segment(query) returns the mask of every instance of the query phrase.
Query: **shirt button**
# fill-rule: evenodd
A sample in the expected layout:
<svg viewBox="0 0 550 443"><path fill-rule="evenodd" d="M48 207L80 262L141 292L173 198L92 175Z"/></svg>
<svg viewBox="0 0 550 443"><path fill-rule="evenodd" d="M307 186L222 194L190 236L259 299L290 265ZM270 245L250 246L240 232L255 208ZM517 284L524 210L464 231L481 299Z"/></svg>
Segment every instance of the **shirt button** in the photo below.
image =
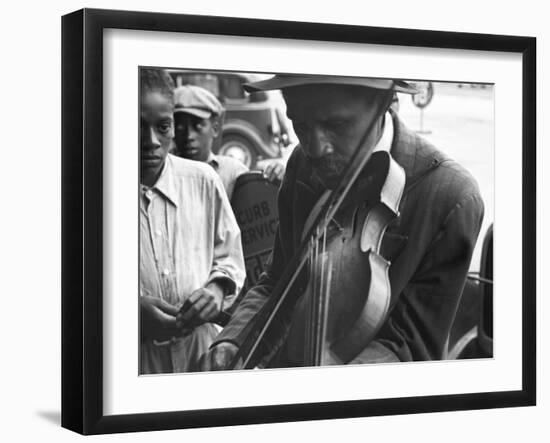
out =
<svg viewBox="0 0 550 443"><path fill-rule="evenodd" d="M148 190L146 191L146 195L148 198L152 198L153 194L154 193L150 190Z"/></svg>
<svg viewBox="0 0 550 443"><path fill-rule="evenodd" d="M161 230L157 230L156 229L155 234L160 237L161 235L162 237L162 232Z"/></svg>
<svg viewBox="0 0 550 443"><path fill-rule="evenodd" d="M169 270L165 268L162 272L163 275L167 276L171 273L170 272Z"/></svg>

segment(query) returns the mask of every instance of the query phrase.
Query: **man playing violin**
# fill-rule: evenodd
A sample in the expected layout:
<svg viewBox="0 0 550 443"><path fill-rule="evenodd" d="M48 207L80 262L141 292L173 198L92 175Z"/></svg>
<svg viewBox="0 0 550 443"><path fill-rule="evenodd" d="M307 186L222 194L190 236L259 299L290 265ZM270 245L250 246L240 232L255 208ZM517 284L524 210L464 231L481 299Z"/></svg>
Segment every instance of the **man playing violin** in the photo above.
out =
<svg viewBox="0 0 550 443"><path fill-rule="evenodd" d="M397 217L390 222L383 236L380 251L385 260L391 262L389 273L391 292L387 311L373 339L347 361L329 360L327 364L350 364L442 359L445 355L449 333L454 320L483 216L483 203L476 182L464 168L404 126L390 106L394 92L414 93L414 89L400 80L319 76L277 75L270 79L248 85L249 91L281 89L287 106L287 115L292 121L300 143L291 155L278 198L280 222L269 267L256 286L247 293L229 323L215 340L209 352L203 356L203 370L229 369L250 330L250 325L270 297L285 268L299 247L310 214L328 190L335 189L355 151L361 146L369 156L375 151L386 151L405 172L405 182ZM296 353L294 331L304 330L295 324L301 317L293 315L293 304L277 317L275 325L261 341L259 367L301 366L300 362L293 357ZM360 192L354 184L350 192ZM337 297L347 297L344 292Z"/></svg>

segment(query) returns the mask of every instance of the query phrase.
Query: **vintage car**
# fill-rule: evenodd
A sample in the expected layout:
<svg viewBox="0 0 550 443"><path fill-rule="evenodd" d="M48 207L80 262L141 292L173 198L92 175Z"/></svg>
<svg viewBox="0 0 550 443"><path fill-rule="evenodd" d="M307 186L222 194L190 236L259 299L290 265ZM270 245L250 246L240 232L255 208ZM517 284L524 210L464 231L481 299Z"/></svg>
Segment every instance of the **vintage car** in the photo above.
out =
<svg viewBox="0 0 550 443"><path fill-rule="evenodd" d="M481 257L478 271L471 271L468 275L449 339L448 359L489 358L493 357L493 223L479 239L482 244Z"/></svg>
<svg viewBox="0 0 550 443"><path fill-rule="evenodd" d="M174 79L176 86L191 84L200 86L212 92L220 101L225 109L223 128L221 136L215 143L213 151L218 154L230 156L239 160L251 169L255 168L258 162L263 160L281 158L283 149L290 144L290 138L287 120L284 112L285 106L279 91L250 93L244 91L242 84L262 79L260 75L256 74L234 73L215 71L193 71L177 69L167 70Z"/></svg>

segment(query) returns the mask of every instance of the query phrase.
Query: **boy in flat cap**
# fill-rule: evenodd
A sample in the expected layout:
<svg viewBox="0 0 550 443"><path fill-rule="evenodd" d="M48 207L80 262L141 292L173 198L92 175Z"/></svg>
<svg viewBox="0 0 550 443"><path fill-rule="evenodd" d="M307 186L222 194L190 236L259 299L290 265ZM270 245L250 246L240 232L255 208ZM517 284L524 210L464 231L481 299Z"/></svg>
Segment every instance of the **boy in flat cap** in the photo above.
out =
<svg viewBox="0 0 550 443"><path fill-rule="evenodd" d="M376 151L387 151L404 171L405 181L397 217L389 226L382 239L381 255L392 264L389 270L391 296L386 314L377 333L359 352L344 361L329 355L324 364L349 364L444 359L449 333L461 295L483 216L483 204L476 182L466 170L406 127L390 107L391 98L396 91L413 93L414 89L402 81L387 79L320 76L277 75L270 79L248 85L248 91L281 89L287 106L287 115L292 121L300 143L291 156L279 194L279 210L280 222L270 265L255 287L246 294L230 322L216 339L210 351L203 358L203 368L207 370L226 369L249 334L248 327L269 298L275 286L300 245L308 217L323 195L334 189L356 150L361 149L369 155ZM304 316L299 313L300 295L297 300L279 314L278 321L261 343L260 367L291 367L304 365L302 349L294 349L296 343L304 343L294 336L304 330ZM337 297L348 297L343 290ZM369 288L358 287L359 292Z"/></svg>
<svg viewBox="0 0 550 443"><path fill-rule="evenodd" d="M174 97L175 101L174 115L175 127L175 154L181 157L193 160L205 162L211 165L221 178L228 196L231 199L237 178L249 170L244 164L232 157L215 155L212 151L213 142L220 134L222 129L224 108L216 97L209 91L201 87L193 85L185 85L176 88ZM264 174L268 180L280 185L284 171L283 166L278 163L272 163L267 166Z"/></svg>
<svg viewBox="0 0 550 443"><path fill-rule="evenodd" d="M175 101L174 113L175 131L174 141L176 146L175 154L184 158L208 163L219 174L230 201L232 196L235 183L239 176L248 171L247 167L237 160L226 156L217 156L212 151L213 142L220 134L222 127L222 117L224 110L218 99L209 91L201 87L193 85L186 85L176 88L174 97Z"/></svg>
<svg viewBox="0 0 550 443"><path fill-rule="evenodd" d="M243 283L245 274L240 232L219 177L209 166L173 156L168 153L173 137L173 83L168 73L159 69L140 69L140 292L139 296L140 316L140 374L196 371L199 358L209 347L218 331L213 324L223 309L229 307Z"/></svg>

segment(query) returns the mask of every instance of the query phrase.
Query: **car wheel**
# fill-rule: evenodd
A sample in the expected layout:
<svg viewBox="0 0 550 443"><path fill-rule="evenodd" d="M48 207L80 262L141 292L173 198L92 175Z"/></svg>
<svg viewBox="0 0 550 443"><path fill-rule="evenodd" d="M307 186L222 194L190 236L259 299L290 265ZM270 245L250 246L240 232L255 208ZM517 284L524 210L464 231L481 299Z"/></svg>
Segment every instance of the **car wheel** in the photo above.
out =
<svg viewBox="0 0 550 443"><path fill-rule="evenodd" d="M221 146L218 152L219 154L234 158L240 161L250 169L255 165L257 156L255 147L253 143L244 137L237 135L229 134L223 137Z"/></svg>

